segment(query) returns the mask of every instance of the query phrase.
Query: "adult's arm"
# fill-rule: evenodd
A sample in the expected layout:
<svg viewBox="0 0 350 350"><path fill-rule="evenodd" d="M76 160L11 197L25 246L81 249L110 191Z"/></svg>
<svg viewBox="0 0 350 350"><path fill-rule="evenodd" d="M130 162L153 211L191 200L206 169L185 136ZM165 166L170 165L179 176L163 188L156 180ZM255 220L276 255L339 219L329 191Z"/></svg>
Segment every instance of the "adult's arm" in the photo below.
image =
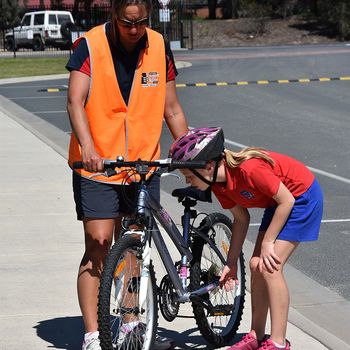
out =
<svg viewBox="0 0 350 350"><path fill-rule="evenodd" d="M166 96L164 116L166 122L174 138L175 139L185 134L188 130L188 126L187 121L182 108L178 99L176 91L176 85L175 80L171 80L166 83Z"/></svg>
<svg viewBox="0 0 350 350"><path fill-rule="evenodd" d="M81 147L83 165L85 170L92 172L98 172L103 170L102 159L96 151L94 145L84 107L88 95L90 83L90 79L89 76L79 71L73 70L70 74L68 91L67 102L67 109L69 116L72 129Z"/></svg>

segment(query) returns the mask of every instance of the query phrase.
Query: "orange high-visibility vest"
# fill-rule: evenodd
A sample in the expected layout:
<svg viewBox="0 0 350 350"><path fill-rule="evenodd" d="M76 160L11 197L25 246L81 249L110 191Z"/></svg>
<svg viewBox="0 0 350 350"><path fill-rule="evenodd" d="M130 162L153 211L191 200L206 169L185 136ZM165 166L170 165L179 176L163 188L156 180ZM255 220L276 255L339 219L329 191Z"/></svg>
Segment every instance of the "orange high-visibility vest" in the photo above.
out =
<svg viewBox="0 0 350 350"><path fill-rule="evenodd" d="M96 150L103 159L114 159L118 156L123 156L125 160L133 161L140 158L144 160L154 160L160 157L160 147L159 142L161 133L164 114L166 90L166 60L164 42L163 38L159 33L147 28L148 46L141 51L133 79L128 105L124 101L118 83L111 53L105 31L105 24L92 29L84 35L89 50L91 75L89 96L85 108L91 133ZM72 132L69 150L69 164L72 168L73 161L81 161L81 150L76 137ZM91 179L96 181L112 183L122 183L127 174L123 173L108 178L100 175ZM75 170L86 178L93 175L82 169Z"/></svg>

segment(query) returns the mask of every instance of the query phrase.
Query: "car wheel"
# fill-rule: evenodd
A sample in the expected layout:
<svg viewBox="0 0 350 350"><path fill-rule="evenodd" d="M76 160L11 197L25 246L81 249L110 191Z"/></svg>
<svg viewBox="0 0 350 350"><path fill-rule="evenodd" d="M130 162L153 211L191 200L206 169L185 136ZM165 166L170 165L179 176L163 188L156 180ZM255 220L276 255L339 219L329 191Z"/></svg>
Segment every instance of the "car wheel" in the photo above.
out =
<svg viewBox="0 0 350 350"><path fill-rule="evenodd" d="M75 30L76 28L74 23L66 21L61 24L60 32L61 32L62 37L68 44L69 45L72 43L72 39L71 32Z"/></svg>
<svg viewBox="0 0 350 350"><path fill-rule="evenodd" d="M33 51L43 51L45 48L44 44L42 40L39 36L35 36L37 37L34 37L33 42Z"/></svg>
<svg viewBox="0 0 350 350"><path fill-rule="evenodd" d="M16 49L15 45L15 41L13 37L7 37L6 40L6 50L9 51L15 51Z"/></svg>

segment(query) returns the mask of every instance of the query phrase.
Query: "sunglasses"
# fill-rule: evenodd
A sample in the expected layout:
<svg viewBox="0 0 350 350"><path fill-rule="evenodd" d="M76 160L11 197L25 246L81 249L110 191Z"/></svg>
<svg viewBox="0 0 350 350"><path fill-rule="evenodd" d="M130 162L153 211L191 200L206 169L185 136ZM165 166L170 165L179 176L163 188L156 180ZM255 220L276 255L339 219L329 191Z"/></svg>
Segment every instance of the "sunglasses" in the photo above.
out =
<svg viewBox="0 0 350 350"><path fill-rule="evenodd" d="M132 21L125 19L118 18L117 20L120 25L126 28L138 27L145 26L149 24L149 17L147 17L134 21Z"/></svg>

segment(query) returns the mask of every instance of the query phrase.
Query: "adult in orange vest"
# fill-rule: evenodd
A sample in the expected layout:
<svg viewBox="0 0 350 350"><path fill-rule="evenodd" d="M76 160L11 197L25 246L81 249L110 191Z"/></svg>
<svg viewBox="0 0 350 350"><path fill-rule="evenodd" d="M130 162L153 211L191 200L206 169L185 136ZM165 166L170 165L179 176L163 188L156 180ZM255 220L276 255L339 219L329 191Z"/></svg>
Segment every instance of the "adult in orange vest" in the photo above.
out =
<svg viewBox="0 0 350 350"><path fill-rule="evenodd" d="M175 77L177 73L170 48L165 45L163 38L159 33L147 28L151 4L146 0L117 0L112 4L111 21L92 29L76 42L74 51L66 67L70 72L67 107L73 131L69 151L69 163L72 167L73 161L82 160L84 169L73 172L73 186L78 218L83 221L85 236L85 252L79 268L78 281L78 295L85 326L83 350L99 350L97 315L97 301L100 274L114 235L118 236L120 225L120 216L129 210L121 194L126 189L129 197L133 195L133 185L125 185L123 176L118 175L110 178L99 176L89 178L90 174L102 171L102 159L114 159L121 154L127 160L135 160L139 158L151 160L159 158L160 154L159 142L164 118L174 138L178 137L187 132L188 128L186 120L176 94ZM159 198L159 179L155 177L148 180L151 194ZM155 349L166 349L172 345L168 339L157 337Z"/></svg>

